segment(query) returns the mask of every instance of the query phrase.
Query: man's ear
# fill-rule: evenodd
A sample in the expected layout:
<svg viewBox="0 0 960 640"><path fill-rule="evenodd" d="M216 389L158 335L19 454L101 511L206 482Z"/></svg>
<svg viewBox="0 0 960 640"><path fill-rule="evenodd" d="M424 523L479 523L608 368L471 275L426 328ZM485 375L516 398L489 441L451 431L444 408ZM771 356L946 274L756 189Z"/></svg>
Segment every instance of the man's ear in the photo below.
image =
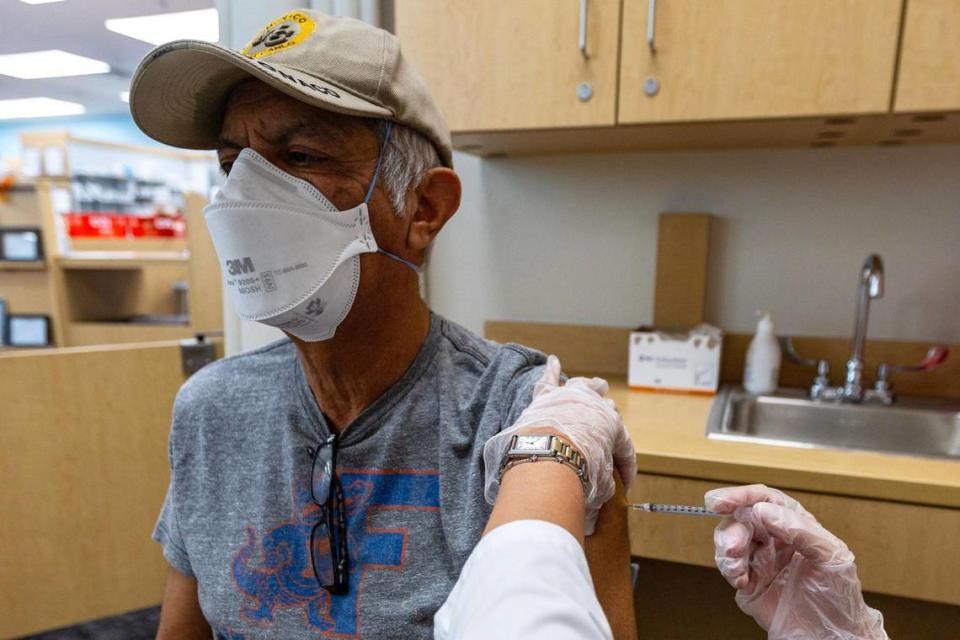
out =
<svg viewBox="0 0 960 640"><path fill-rule="evenodd" d="M459 208L461 195L461 184L458 176L453 170L443 167L435 167L426 172L415 190L416 201L408 231L407 245L415 250L424 252L442 228Z"/></svg>

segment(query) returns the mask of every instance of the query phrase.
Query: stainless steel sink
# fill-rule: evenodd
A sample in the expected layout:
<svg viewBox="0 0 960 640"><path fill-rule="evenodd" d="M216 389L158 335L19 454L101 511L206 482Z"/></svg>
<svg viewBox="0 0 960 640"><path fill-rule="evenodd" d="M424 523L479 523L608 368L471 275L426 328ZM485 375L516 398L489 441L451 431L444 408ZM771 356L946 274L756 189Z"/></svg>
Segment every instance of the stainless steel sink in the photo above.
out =
<svg viewBox="0 0 960 640"><path fill-rule="evenodd" d="M960 460L960 403L943 400L901 397L891 406L835 403L809 400L804 390L782 390L773 395L754 396L739 388L723 388L714 400L707 423L707 436L711 438L777 445L813 448L820 447L873 451L934 457Z"/></svg>

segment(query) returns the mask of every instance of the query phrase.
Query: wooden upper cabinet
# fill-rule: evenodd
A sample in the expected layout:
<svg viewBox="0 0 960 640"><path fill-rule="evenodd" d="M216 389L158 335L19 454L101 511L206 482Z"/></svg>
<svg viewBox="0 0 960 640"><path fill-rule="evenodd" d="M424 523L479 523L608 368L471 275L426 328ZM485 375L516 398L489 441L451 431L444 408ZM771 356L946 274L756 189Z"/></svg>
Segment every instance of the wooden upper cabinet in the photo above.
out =
<svg viewBox="0 0 960 640"><path fill-rule="evenodd" d="M895 105L895 111L960 110L960 0L907 0Z"/></svg>
<svg viewBox="0 0 960 640"><path fill-rule="evenodd" d="M615 125L620 0L584 0L586 16L582 16L581 0L395 0L395 27L405 53L410 55L425 78L452 131L481 131ZM586 20L586 57L581 50L581 23Z"/></svg>
<svg viewBox="0 0 960 640"><path fill-rule="evenodd" d="M884 113L890 109L902 0L635 0L623 0L619 123L638 123L810 116L838 114ZM654 52L648 44L648 17L651 4L655 6L653 29ZM957 38L954 34L953 50L957 52Z"/></svg>

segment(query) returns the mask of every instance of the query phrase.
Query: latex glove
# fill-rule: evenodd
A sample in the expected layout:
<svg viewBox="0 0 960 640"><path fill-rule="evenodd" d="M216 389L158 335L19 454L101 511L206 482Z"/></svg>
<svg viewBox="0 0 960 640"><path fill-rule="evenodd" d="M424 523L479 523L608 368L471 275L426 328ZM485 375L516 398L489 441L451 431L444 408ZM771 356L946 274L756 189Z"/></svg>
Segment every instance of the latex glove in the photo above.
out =
<svg viewBox="0 0 960 640"><path fill-rule="evenodd" d="M800 503L778 490L760 484L712 490L705 494L705 506L710 510L727 515L716 528L714 534L716 562L722 574L737 591L736 601L741 610L750 615L767 631L769 640L832 639L857 640L886 640L882 615L865 604L852 553L844 542L824 528Z"/></svg>
<svg viewBox="0 0 960 640"><path fill-rule="evenodd" d="M499 488L498 472L513 435L524 430L530 431L533 427L551 427L568 440L581 454L585 461L585 535L593 534L600 507L614 495L615 487L613 475L615 469L619 474L627 491L637 473L635 452L633 444L613 401L604 397L608 390L608 383L600 378L571 378L562 386L560 382L561 368L559 358L550 355L544 373L534 387L532 403L522 412L515 424L488 440L484 447L485 479L485 496L489 504L494 504Z"/></svg>

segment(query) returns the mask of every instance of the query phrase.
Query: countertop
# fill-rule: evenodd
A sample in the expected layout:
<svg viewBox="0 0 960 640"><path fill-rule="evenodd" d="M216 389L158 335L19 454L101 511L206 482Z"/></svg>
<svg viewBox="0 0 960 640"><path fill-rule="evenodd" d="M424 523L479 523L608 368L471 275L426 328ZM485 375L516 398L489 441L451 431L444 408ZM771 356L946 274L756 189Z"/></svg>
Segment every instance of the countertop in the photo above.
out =
<svg viewBox="0 0 960 640"><path fill-rule="evenodd" d="M794 489L948 507L960 508L960 462L900 455L825 449L807 449L714 440L705 437L706 421L713 398L631 390L626 385L625 379L610 377L610 397L616 402L635 443L639 472L718 481L718 485L762 482L785 490Z"/></svg>

